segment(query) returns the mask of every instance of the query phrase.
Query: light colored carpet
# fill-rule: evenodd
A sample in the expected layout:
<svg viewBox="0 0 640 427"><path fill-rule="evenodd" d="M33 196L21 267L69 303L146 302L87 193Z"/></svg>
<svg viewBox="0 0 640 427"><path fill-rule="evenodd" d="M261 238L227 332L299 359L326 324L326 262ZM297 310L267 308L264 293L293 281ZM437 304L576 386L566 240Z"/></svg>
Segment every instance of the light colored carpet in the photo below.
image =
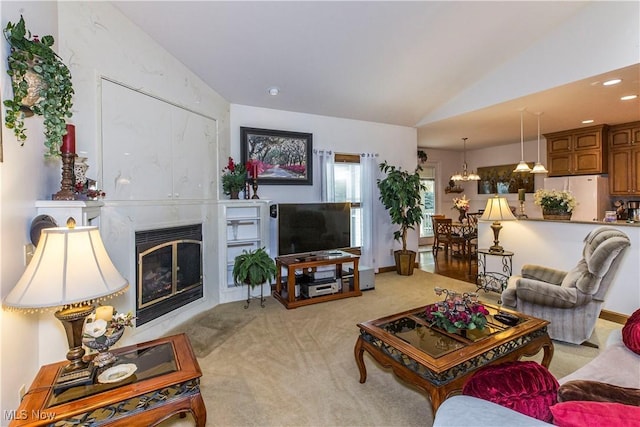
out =
<svg viewBox="0 0 640 427"><path fill-rule="evenodd" d="M203 372L201 388L207 409L207 426L430 426L433 418L427 396L397 379L391 372L383 369L366 353L367 381L361 385L353 351L358 334L357 323L435 302L438 298L433 291L434 286L465 291L476 290L472 284L417 270L413 276L405 277L392 272L376 275L375 289L364 292L363 296L334 301L288 310L270 296L264 309L254 300L246 311L243 302L222 304L168 333L186 332L190 337ZM567 375L597 355L597 349L554 342L556 351L549 370L558 378ZM600 320L591 341L603 346L610 331L622 325ZM174 426L191 425L191 418L174 419L164 424ZM485 302L495 303L498 297L496 293L480 294ZM533 360L542 360L537 355Z"/></svg>

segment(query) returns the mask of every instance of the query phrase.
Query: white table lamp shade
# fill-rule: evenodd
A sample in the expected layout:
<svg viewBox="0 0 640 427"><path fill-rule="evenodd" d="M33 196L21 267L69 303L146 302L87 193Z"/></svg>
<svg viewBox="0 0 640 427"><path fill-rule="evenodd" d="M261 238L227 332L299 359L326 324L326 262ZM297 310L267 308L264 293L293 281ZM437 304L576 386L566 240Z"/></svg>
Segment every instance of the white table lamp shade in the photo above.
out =
<svg viewBox="0 0 640 427"><path fill-rule="evenodd" d="M496 221L500 221L515 220L517 219L513 214L506 198L497 196L495 196L488 199L485 209L479 220Z"/></svg>
<svg viewBox="0 0 640 427"><path fill-rule="evenodd" d="M128 288L128 282L117 270L110 259L102 241L97 227L79 227L73 228L59 227L42 230L41 237L32 260L16 285L3 301L4 306L11 308L39 310L48 308L57 309L71 305L95 301L122 293Z"/></svg>

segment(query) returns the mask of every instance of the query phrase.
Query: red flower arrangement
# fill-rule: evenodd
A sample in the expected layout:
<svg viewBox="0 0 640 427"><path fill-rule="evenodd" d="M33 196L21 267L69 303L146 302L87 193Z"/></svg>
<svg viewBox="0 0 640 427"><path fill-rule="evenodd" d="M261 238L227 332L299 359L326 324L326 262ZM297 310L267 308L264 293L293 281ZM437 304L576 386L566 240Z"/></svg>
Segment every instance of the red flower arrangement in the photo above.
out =
<svg viewBox="0 0 640 427"><path fill-rule="evenodd" d="M438 295L446 294L445 300L427 306L425 314L428 321L433 325L452 333L462 329L478 329L482 330L486 326L488 311L483 305L477 302L477 293L462 294L436 287L434 292Z"/></svg>

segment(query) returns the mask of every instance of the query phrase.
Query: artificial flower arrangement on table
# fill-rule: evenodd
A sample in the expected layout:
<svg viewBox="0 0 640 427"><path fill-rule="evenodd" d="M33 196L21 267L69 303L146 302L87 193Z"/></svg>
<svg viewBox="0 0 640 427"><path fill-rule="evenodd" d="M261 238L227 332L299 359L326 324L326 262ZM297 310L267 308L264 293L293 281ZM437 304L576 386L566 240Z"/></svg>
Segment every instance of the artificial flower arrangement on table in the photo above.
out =
<svg viewBox="0 0 640 427"><path fill-rule="evenodd" d="M119 313L111 306L98 306L93 314L88 316L85 322L83 329L82 341L84 345L100 353L93 360L94 364L101 367L114 362L116 360L115 356L108 351L122 336L126 327L133 327L135 318L131 312L127 313Z"/></svg>
<svg viewBox="0 0 640 427"><path fill-rule="evenodd" d="M106 193L100 189L96 189L95 181L89 179L84 182L77 182L75 185L76 200L97 200L106 197Z"/></svg>
<svg viewBox="0 0 640 427"><path fill-rule="evenodd" d="M452 209L454 209L458 210L459 214L459 221L461 222L466 218L466 214L468 211L470 207L469 203L470 201L465 197L467 196L463 195L462 198L455 198L453 199L454 205Z"/></svg>
<svg viewBox="0 0 640 427"><path fill-rule="evenodd" d="M239 163L235 163L232 157L229 157L227 166L223 170L222 182L223 184L223 191L225 195L230 195L232 199L237 199L239 192L245 189L247 180L247 167L244 165Z"/></svg>
<svg viewBox="0 0 640 427"><path fill-rule="evenodd" d="M445 293L445 299L426 307L426 318L432 325L440 328L448 332L453 333L466 329L470 330L477 329L482 330L486 325L489 312L483 305L478 302L478 297L476 293L465 293L463 294L436 287L434 292L439 296Z"/></svg>
<svg viewBox="0 0 640 427"><path fill-rule="evenodd" d="M578 203L570 191L563 191L540 189L534 193L534 203L542 207L543 213L544 216L553 215L565 215L570 217L570 213L574 210Z"/></svg>

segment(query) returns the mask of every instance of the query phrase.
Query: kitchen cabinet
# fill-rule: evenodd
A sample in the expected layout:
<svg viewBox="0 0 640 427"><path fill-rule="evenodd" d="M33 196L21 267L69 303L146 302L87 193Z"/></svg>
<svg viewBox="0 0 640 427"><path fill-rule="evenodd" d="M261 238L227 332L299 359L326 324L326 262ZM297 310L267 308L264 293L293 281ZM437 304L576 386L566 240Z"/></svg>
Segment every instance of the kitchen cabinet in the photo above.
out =
<svg viewBox="0 0 640 427"><path fill-rule="evenodd" d="M625 196L632 195L640 195L640 121L611 126L608 137L609 155L609 173L610 191L611 195Z"/></svg>
<svg viewBox="0 0 640 427"><path fill-rule="evenodd" d="M544 135L547 142L547 162L549 170L549 176L557 176L599 174L607 173L608 165L608 147L607 143L608 131L608 125L597 125L588 127L563 131Z"/></svg>

